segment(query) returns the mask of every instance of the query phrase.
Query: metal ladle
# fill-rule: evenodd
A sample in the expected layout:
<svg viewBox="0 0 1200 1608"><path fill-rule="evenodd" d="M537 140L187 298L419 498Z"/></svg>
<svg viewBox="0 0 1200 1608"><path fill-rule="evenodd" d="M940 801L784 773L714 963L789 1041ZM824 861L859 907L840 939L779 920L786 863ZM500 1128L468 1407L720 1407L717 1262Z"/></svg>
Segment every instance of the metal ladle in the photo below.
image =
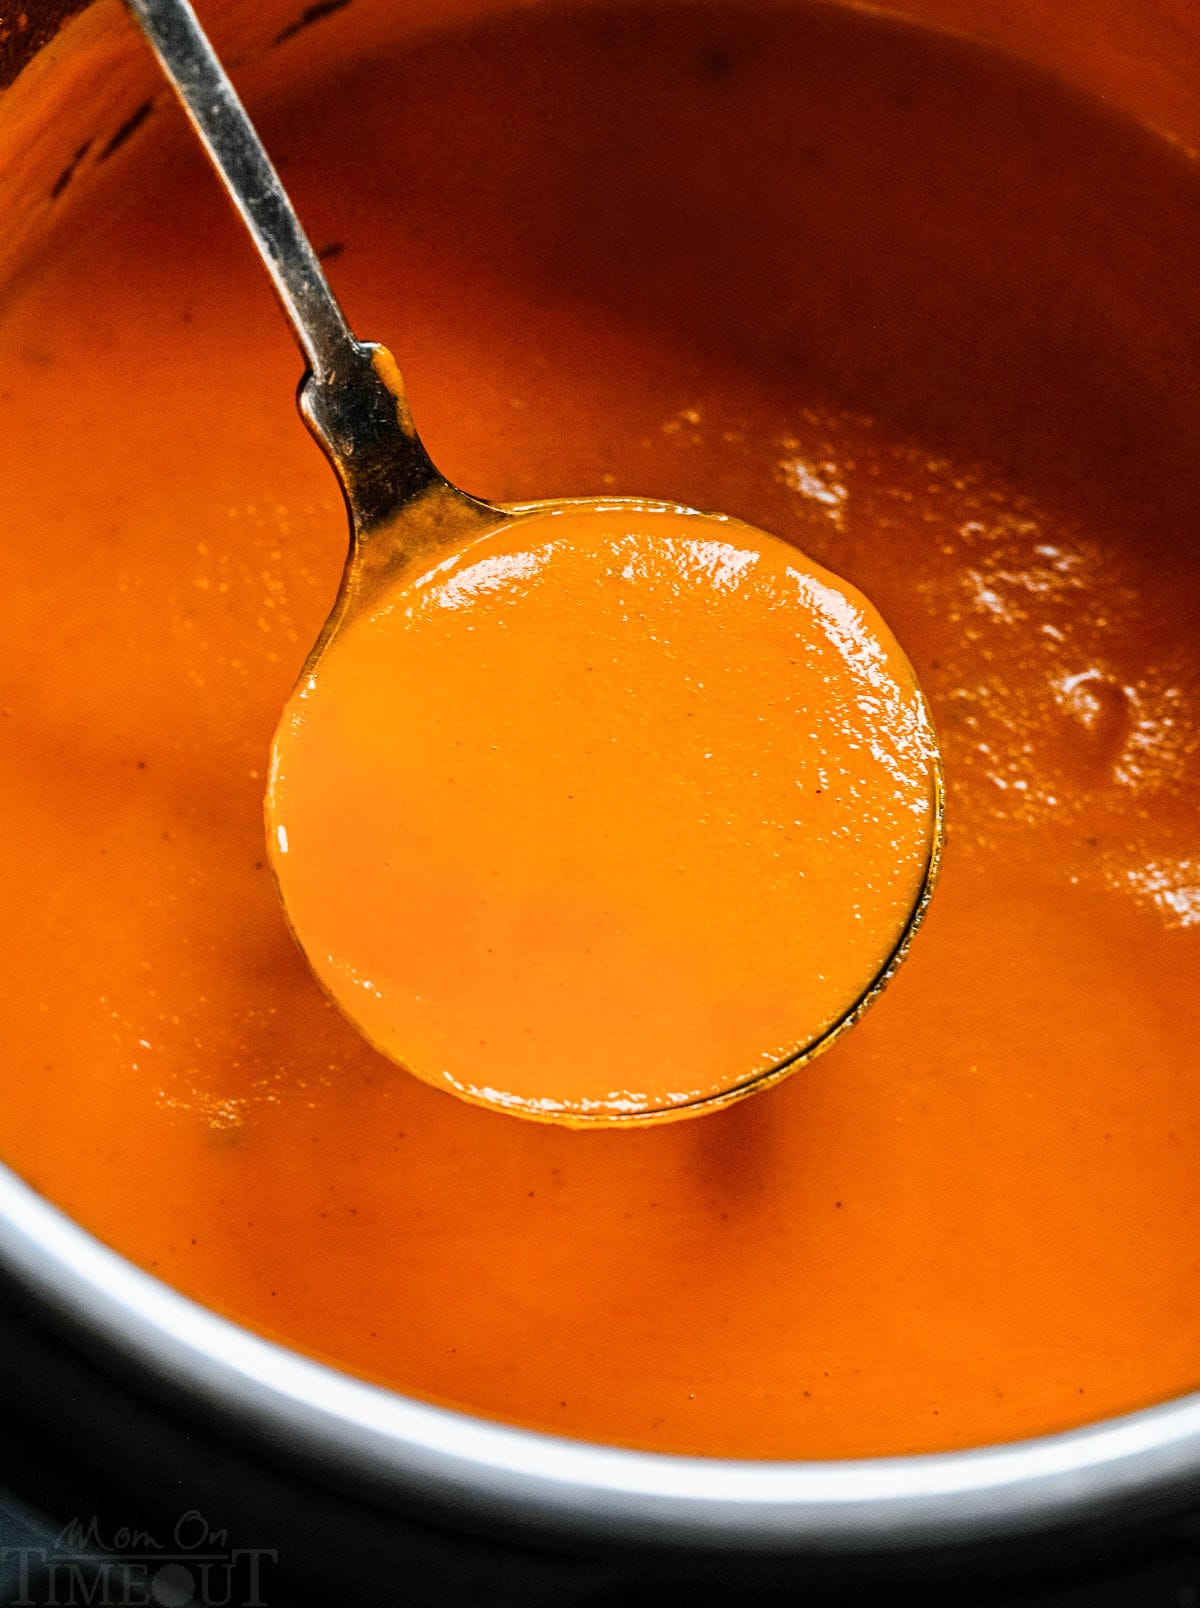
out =
<svg viewBox="0 0 1200 1608"><path fill-rule="evenodd" d="M303 418L337 473L351 518L351 544L338 598L303 671L310 678L339 631L396 575L536 511L589 506L581 500L506 508L481 501L450 484L434 467L413 426L398 368L385 347L355 339L278 177L236 93L186 0L126 0L252 237L308 366L297 397ZM884 966L866 979L861 993L836 1021L773 1066L750 1075L732 1068L728 1088L685 1106L607 1114L602 1121L654 1121L720 1105L771 1082L817 1053L855 1021L895 970L924 911L936 872L942 833L942 788L934 755L929 862L906 923ZM603 507L686 513L714 525L721 518L642 499L604 499ZM287 913L287 887L276 862L276 880ZM346 998L335 1002L366 1033Z"/></svg>

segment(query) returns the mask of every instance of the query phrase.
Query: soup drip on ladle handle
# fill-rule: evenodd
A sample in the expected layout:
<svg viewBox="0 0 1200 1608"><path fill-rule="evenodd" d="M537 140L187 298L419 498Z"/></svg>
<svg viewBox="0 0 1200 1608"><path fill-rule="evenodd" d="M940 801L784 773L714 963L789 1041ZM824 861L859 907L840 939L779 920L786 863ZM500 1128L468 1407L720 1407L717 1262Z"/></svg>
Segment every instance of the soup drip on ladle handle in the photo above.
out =
<svg viewBox="0 0 1200 1608"><path fill-rule="evenodd" d="M183 106L225 188L250 233L308 366L298 394L301 414L337 472L347 502L356 539L393 522L398 513L423 500L452 500L460 517L476 510L493 526L504 514L450 486L433 465L413 426L399 373L386 347L356 340L274 167L229 78L187 0L125 0Z"/></svg>

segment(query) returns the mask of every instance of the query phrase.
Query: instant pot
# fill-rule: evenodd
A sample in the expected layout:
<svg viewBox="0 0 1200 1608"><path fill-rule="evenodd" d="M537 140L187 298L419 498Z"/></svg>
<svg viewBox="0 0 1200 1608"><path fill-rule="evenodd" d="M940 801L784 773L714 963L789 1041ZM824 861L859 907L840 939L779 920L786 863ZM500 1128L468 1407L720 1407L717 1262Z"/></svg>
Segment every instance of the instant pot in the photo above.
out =
<svg viewBox="0 0 1200 1608"><path fill-rule="evenodd" d="M543 1604L663 1601L681 1590L691 1602L979 1600L990 1590L1032 1591L1032 1581L1081 1569L1092 1573L1058 1601L1196 1605L1199 1601L1200 1394L1046 1439L949 1454L828 1463L762 1463L666 1456L577 1443L468 1417L373 1387L269 1343L198 1306L112 1253L3 1168L0 1172L0 1483L12 1496L0 1535L0 1577L11 1601L300 1602ZM114 150L169 95L117 0L6 0L0 21L0 280L37 238L81 151L104 130ZM1067 9L1052 0L911 0L894 13L995 45L1058 75L1190 148L1200 148L1200 11L1191 0L1098 0ZM364 51L427 26L420 0L204 0L203 18L249 100L282 75L314 75L332 55ZM500 13L516 0L453 0L444 18ZM84 1597L78 1560L89 1559L95 1595Z"/></svg>

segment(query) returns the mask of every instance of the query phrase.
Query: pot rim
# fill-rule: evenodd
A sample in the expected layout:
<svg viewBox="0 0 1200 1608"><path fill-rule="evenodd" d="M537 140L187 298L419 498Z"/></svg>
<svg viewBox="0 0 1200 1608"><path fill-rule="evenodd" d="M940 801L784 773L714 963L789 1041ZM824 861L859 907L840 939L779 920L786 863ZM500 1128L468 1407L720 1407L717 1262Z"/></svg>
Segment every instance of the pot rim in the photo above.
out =
<svg viewBox="0 0 1200 1608"><path fill-rule="evenodd" d="M290 1351L205 1308L111 1250L0 1164L0 1264L73 1331L244 1433L250 1430L279 1456L338 1477L390 1508L432 1505L464 1522L499 1522L591 1542L802 1554L949 1548L1104 1522L1137 1509L1181 1509L1200 1489L1200 1393L1062 1434L958 1452L823 1462L756 1461L670 1455L582 1442L502 1424L402 1396Z"/></svg>

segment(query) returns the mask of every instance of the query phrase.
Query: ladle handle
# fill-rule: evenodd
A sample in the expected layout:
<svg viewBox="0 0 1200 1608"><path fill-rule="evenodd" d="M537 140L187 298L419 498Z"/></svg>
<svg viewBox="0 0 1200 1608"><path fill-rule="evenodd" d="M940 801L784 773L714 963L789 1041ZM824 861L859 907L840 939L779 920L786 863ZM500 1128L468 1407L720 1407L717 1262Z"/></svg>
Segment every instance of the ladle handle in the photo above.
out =
<svg viewBox="0 0 1200 1608"><path fill-rule="evenodd" d="M260 139L187 0L125 0L186 111L228 193L251 234L309 367L299 393L300 411L334 466L346 497L356 542L396 522L399 513L434 491L442 514L450 507L495 521L496 511L449 485L433 466L412 425L399 372L385 348L355 339Z"/></svg>
<svg viewBox="0 0 1200 1608"><path fill-rule="evenodd" d="M233 86L211 46L187 0L126 0L184 107L228 193L251 234L314 378L322 387L355 370L362 362L363 347L357 343L277 174Z"/></svg>

